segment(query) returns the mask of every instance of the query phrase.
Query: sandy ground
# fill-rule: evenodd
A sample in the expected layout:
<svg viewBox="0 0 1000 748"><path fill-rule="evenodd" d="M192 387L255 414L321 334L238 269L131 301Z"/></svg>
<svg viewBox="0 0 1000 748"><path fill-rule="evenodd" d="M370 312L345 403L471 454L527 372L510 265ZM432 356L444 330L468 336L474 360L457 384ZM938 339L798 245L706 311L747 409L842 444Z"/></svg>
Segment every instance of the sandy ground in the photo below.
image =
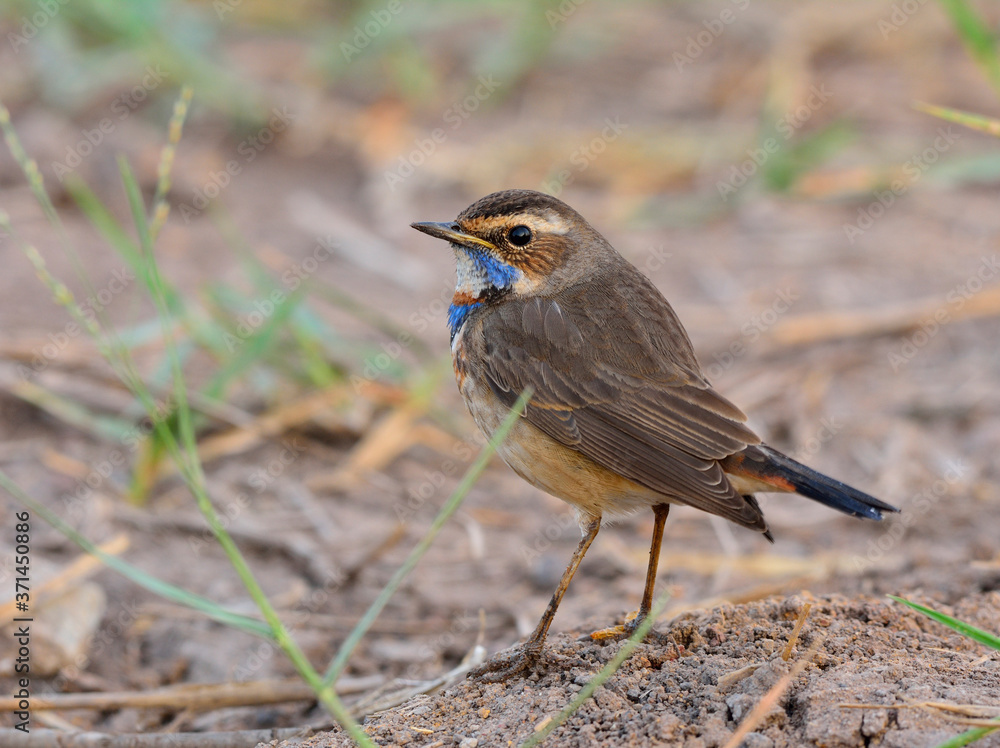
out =
<svg viewBox="0 0 1000 748"><path fill-rule="evenodd" d="M369 301L444 362L448 348L443 312L453 283L452 259L441 245L408 229L411 220L447 220L484 193L507 186L542 187L568 170L561 193L659 286L677 309L715 386L750 414L751 425L777 448L901 507L903 515L880 524L851 520L797 497L761 497L777 544L682 508L670 513L658 584L673 595L652 636L549 743L722 745L759 698L814 643L819 649L745 746L930 746L965 729L918 702L995 705L1000 699L996 657L883 597L908 596L997 631L1000 587L1000 349L994 299L1000 277L993 138L949 127L910 108L915 99L983 112L995 98L932 3L888 37L878 31L883 5L754 2L724 36L680 69L672 55L706 27L699 6L583 5L568 21L549 59L461 124L415 174L391 190L386 177L470 87L458 70L479 30L440 45L445 91L421 106L373 96L349 81L324 90L273 81L274 65L299 82L307 59L300 42L242 37L227 42L225 57L300 118L225 188L218 201L278 278L309 260L322 237L334 236L338 250L315 271L323 281ZM428 526L480 443L443 362L431 402L414 413L409 440L372 469L344 475L379 424L399 414L399 399L367 395L315 412L275 438L208 462L209 484L253 566L312 661L322 668ZM569 510L494 463L352 657L347 678L428 680L454 668L481 638L489 654L510 646L532 629L579 537ZM127 468L117 465L84 502L71 499L119 444L33 404L18 369L65 331L66 321L9 239L1 250L0 464L14 479L96 541L128 536L128 561L244 612L253 608L179 481L165 479L142 509L126 506ZM562 707L617 650L579 637L618 621L638 604L653 518L638 514L601 531L558 613L543 668L531 677L489 687L463 682L367 719L366 728L379 744L514 745ZM36 681L40 692L140 691L163 685L273 679L294 674L277 649L148 595L110 572L99 572L71 616L99 620L80 659ZM184 221L181 212L241 141L196 109L177 157L173 213L157 248L165 274L194 297L211 280L246 284L236 255L207 214ZM40 163L99 289L109 287L122 266L59 189L51 169L95 114L54 111L22 85L7 103L29 149ZM780 152L840 121L849 123L854 139L780 195L749 184L723 200L719 189L755 148L764 100L797 127ZM294 726L323 720L314 703L208 711L157 709L63 712L49 725L114 732L225 730ZM74 336L30 382L103 414L134 413L91 346ZM400 346L338 309L315 307L343 335L330 357L351 373L398 388L417 368L417 346ZM165 113L150 111L127 120L78 171L127 216L114 173L114 150L126 151L151 191ZM3 153L0 203L59 276L74 277L51 231ZM33 576L40 581L65 572L79 552L38 520L33 528ZM285 383L265 397L248 385L231 393L231 405L255 415L311 393ZM887 208L874 197L903 162L936 158ZM122 325L149 319L150 306L130 287L107 310ZM628 126L591 161L579 155L616 117ZM814 604L790 661L781 656L802 602ZM5 498L0 510L2 533L12 534L16 505ZM21 56L4 80L31 80ZM812 88L825 86L830 97L810 108ZM155 369L155 350L143 349L140 364ZM336 732L308 744L341 744ZM583 60L579 45L600 42Z"/></svg>
<svg viewBox="0 0 1000 748"><path fill-rule="evenodd" d="M810 662L740 744L755 748L813 745L835 747L932 745L954 735L955 725L931 703L972 703L1000 690L1000 671L994 658L985 665L977 648L917 616L873 598L805 595L738 606L726 605L680 616L638 646L626 663L549 739L553 746L624 746L669 745L702 747L726 745L736 727L777 683L793 669L799 655ZM417 698L398 708L370 717L364 729L380 745L500 745L525 740L557 714L614 654L620 643L598 644L584 636L562 635L554 642L537 674L508 684L464 683L437 695ZM995 592L967 598L954 614L989 625L1000 613L1000 596ZM279 743L286 748L351 745L351 741L336 733ZM812 607L793 654L784 652L801 608L807 598ZM1000 745L994 737L980 745Z"/></svg>

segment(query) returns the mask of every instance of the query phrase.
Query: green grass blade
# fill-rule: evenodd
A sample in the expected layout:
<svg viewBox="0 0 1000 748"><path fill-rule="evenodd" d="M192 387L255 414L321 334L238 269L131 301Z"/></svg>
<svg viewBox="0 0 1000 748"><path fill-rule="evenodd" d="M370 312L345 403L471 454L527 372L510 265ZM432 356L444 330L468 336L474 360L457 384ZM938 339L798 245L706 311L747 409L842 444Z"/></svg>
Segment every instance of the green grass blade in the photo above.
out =
<svg viewBox="0 0 1000 748"><path fill-rule="evenodd" d="M159 596L200 612L220 622L256 635L273 640L269 627L259 621L225 609L213 601L159 579L115 556L104 552L49 509L28 495L4 472L0 470L0 485L17 500L84 550L97 558L103 563L136 584Z"/></svg>
<svg viewBox="0 0 1000 748"><path fill-rule="evenodd" d="M169 204L166 198L172 183L171 176L176 155L176 151L182 135L183 129L193 96L193 88L189 85L184 85L174 106L174 110L168 128L168 140L161 152L161 156L158 166L158 176L157 185L153 200L151 234L154 240L158 235L169 213Z"/></svg>
<svg viewBox="0 0 1000 748"><path fill-rule="evenodd" d="M77 175L68 175L64 184L77 206L93 225L126 261L134 272L138 273L141 268L139 248L121 225L92 190Z"/></svg>
<svg viewBox="0 0 1000 748"><path fill-rule="evenodd" d="M916 101L913 106L918 110L947 121L953 122L960 125L995 136L1000 138L1000 120L946 107L942 107Z"/></svg>
<svg viewBox="0 0 1000 748"><path fill-rule="evenodd" d="M152 252L152 236L141 189L124 155L119 155L117 159L120 174L136 229L139 235L139 247L145 253Z"/></svg>
<svg viewBox="0 0 1000 748"><path fill-rule="evenodd" d="M156 432L164 437L164 442L220 546L263 616L274 639L299 673L314 690L319 701L344 727L355 741L364 746L372 746L371 741L350 714L331 686L323 681L282 621L214 507L207 492L203 470L199 459L191 409L188 402L187 390L174 336L175 325L167 302L166 287L159 272L152 246L153 237L139 186L126 161L119 158L120 172L140 239L144 262L144 276L149 279L149 289L162 324L167 355L173 373L173 390L180 445L166 426ZM140 379L136 384L145 399L153 399Z"/></svg>
<svg viewBox="0 0 1000 748"><path fill-rule="evenodd" d="M435 518L431 526L372 604L341 646L324 675L323 682L325 686L332 686L346 665L355 648L405 578L409 574L432 544L441 528L458 508L485 468L494 453L523 412L532 394L529 387L520 396L505 419L464 475L462 480Z"/></svg>
<svg viewBox="0 0 1000 748"><path fill-rule="evenodd" d="M75 175L70 175L65 182L66 187L77 206L90 222L124 260L145 289L151 293L151 284L143 254L139 246L95 193ZM171 285L164 282L163 289L170 309L176 317L184 320L186 326L198 342L209 350L217 353L224 348L221 332L210 324L201 322L188 310L181 294Z"/></svg>
<svg viewBox="0 0 1000 748"><path fill-rule="evenodd" d="M169 289L160 275L153 252L153 235L139 186L126 161L119 157L120 173L139 237L137 276L143 279L155 305L165 341L167 356L173 376L172 405L167 418L136 369L131 353L104 322L105 336L95 321L85 320L67 287L48 272L44 259L32 246L25 246L24 250L40 279L51 291L54 297L97 342L102 354L152 418L156 437L172 457L215 537L266 621L266 626L253 620L253 630L273 639L316 694L318 699L359 745L374 746L330 686L326 685L290 634L254 576L246 560L225 528L207 493L203 471L198 457L191 412L174 335L177 326L168 302ZM43 506L25 496L16 485L1 474L0 484L24 500L33 509L104 562L132 579L166 597L199 609L234 626L244 627L248 618L234 617L219 606L142 573L108 554L104 554ZM18 143L6 111L0 103L0 128L8 142ZM31 162L20 159L30 180ZM162 184L169 185L169 174L161 173ZM170 425L176 420L180 443ZM43 189L39 201L48 198Z"/></svg>
<svg viewBox="0 0 1000 748"><path fill-rule="evenodd" d="M293 338L298 345L302 358L301 368L314 387L323 389L339 381L343 378L336 368L328 360L321 339L310 332L310 328L320 320L304 305L294 311L291 321L291 333Z"/></svg>
<svg viewBox="0 0 1000 748"><path fill-rule="evenodd" d="M143 274L159 314L174 382L173 392L179 432L185 453L174 452L174 456L178 457L186 453L188 470L200 481L203 477L197 454L197 445L192 415L187 399L187 389L184 381L181 360L174 337L174 320L168 302L168 287L160 274L153 252L153 236L139 185L125 158L121 155L118 160L120 173L139 238L143 261ZM140 383L150 400L153 396L146 390L145 383Z"/></svg>
<svg viewBox="0 0 1000 748"><path fill-rule="evenodd" d="M940 0L968 52L983 70L989 82L1000 96L1000 55L998 55L997 41L988 24L977 12L967 0Z"/></svg>
<svg viewBox="0 0 1000 748"><path fill-rule="evenodd" d="M97 230L118 253L147 290L151 291L150 280L141 249L95 193L76 176L66 177L66 188L80 210ZM211 351L217 352L224 349L221 332L209 324L199 322L187 309L183 298L175 287L163 280L162 286L169 307L176 317L182 318L199 342Z"/></svg>
<svg viewBox="0 0 1000 748"><path fill-rule="evenodd" d="M58 231L62 240L66 241L66 234L65 229L44 186L44 181L35 159L30 158L23 146L12 125L9 111L0 100L0 131L12 155L21 168L32 192L51 225Z"/></svg>
<svg viewBox="0 0 1000 748"><path fill-rule="evenodd" d="M904 604L942 624L978 642L996 650L1000 650L1000 637L930 608L893 595L888 595L891 599Z"/></svg>
<svg viewBox="0 0 1000 748"><path fill-rule="evenodd" d="M215 225L234 251L246 273L253 281L258 294L264 298L276 290L286 295L302 289L311 300L321 298L341 308L393 340L406 341L399 345L411 348L421 362L426 363L433 357L429 348L411 332L396 323L373 307L368 307L322 281L318 272L304 277L293 275L291 269L284 271L280 285L271 272L259 259L228 213L221 209L210 213ZM304 303L297 308L290 321L290 330L293 340L298 344L303 360L301 366L314 386L323 387L339 380L338 372L327 363L326 344L338 340L337 332ZM328 251L332 238L316 239Z"/></svg>
<svg viewBox="0 0 1000 748"><path fill-rule="evenodd" d="M855 140L856 132L852 125L846 121L838 120L820 130L779 146L778 151L762 165L759 178L767 189L777 192L788 192L802 176L812 171L841 152ZM784 142L777 130L767 132L767 137L780 144Z"/></svg>
<svg viewBox="0 0 1000 748"><path fill-rule="evenodd" d="M648 633L665 606L670 596L668 592L664 592L654 604L647 616L632 635L626 641L615 656L585 685L569 704L541 729L521 744L519 748L532 748L538 745L560 726L588 700L598 688L614 674Z"/></svg>
<svg viewBox="0 0 1000 748"><path fill-rule="evenodd" d="M312 296L307 282L293 287L287 283L279 283L256 257L234 229L226 235L246 273L254 283L257 299L267 299L276 304L275 297L282 299L281 306L291 305L290 314L286 314L288 339L296 345L300 359L281 356L279 363L290 367L289 373L294 380L304 372L311 385L320 388L325 387L340 379L335 369L329 363L324 341L336 336L334 329L310 309L306 299ZM220 305L223 300L230 301L229 306L233 306L232 297L237 296L235 291L225 286L218 286ZM234 302L246 307L248 301L240 295ZM220 220L216 224L224 228L227 224ZM225 320L231 319L231 314L225 314ZM232 343L231 338L227 337L227 342ZM218 324L226 324L218 319Z"/></svg>
<svg viewBox="0 0 1000 748"><path fill-rule="evenodd" d="M7 390L15 396L31 404L62 422L101 439L105 439L115 442L120 442L134 430L134 424L127 420L97 414L75 401L55 393L29 380L13 382Z"/></svg>
<svg viewBox="0 0 1000 748"><path fill-rule="evenodd" d="M29 157L12 125L9 112L0 100L0 131L12 154L22 171L36 200L42 209L49 223L56 231L65 254L83 284L89 298L97 295L84 265L44 185L44 181L36 161ZM95 318L106 324L106 316L102 309L98 309ZM23 248L27 251L26 242L19 240Z"/></svg>
<svg viewBox="0 0 1000 748"><path fill-rule="evenodd" d="M333 306L343 310L358 320L377 330L390 339L398 341L405 341L406 345L422 363L432 362L436 354L433 349L411 329L397 323L388 316L383 314L376 306L366 304L344 291L318 277L308 279L311 293L316 297L320 298Z"/></svg>
<svg viewBox="0 0 1000 748"><path fill-rule="evenodd" d="M231 355L200 393L214 400L224 398L225 389L231 381L243 375L264 358L277 340L280 330L303 301L303 294L297 293L286 298L284 303L277 304L271 316L248 336L242 337L228 333L227 339Z"/></svg>
<svg viewBox="0 0 1000 748"><path fill-rule="evenodd" d="M140 247L92 190L78 178L71 174L65 181L66 188L80 210L98 231L119 254L146 289L151 293L151 280L148 276L148 269ZM175 287L161 279L168 306L175 317L184 321L185 326L200 345L217 355L225 349L222 331L209 322L199 319L188 308L182 296Z"/></svg>
<svg viewBox="0 0 1000 748"><path fill-rule="evenodd" d="M1000 729L1000 718L998 718L998 726L994 728L992 727L981 727L973 728L939 744L934 748L960 748L969 745L990 734Z"/></svg>

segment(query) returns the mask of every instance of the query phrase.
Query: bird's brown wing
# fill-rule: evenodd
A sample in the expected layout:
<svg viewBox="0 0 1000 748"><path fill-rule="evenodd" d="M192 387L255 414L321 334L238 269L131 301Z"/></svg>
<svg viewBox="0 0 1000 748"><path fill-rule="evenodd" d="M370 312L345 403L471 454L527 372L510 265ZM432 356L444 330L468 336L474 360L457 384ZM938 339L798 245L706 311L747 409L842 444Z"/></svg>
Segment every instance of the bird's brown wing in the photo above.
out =
<svg viewBox="0 0 1000 748"><path fill-rule="evenodd" d="M614 284L596 278L552 297L506 300L481 318L484 373L494 393L509 407L528 385L534 394L525 414L528 421L564 445L576 449L604 467L671 498L724 517L745 526L763 530L765 526L759 510L733 490L718 461L761 440L745 425L746 415L712 389L700 373L689 339L666 300L637 270L626 284Z"/></svg>

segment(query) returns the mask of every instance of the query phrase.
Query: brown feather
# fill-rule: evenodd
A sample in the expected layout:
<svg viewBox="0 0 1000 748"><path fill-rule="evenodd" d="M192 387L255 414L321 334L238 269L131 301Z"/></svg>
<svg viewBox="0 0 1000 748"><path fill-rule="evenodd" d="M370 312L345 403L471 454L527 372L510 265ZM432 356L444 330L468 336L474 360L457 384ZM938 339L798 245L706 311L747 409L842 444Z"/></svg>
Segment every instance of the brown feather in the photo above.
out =
<svg viewBox="0 0 1000 748"><path fill-rule="evenodd" d="M745 424L745 414L711 388L702 376L690 342L669 304L645 277L623 260L619 265L550 297L509 298L491 306L488 314L475 314L467 323L462 345L467 359L501 402L509 407L527 385L535 392L525 414L527 421L561 444L578 451L603 468L623 476L674 501L688 504L758 529L765 527L759 511L732 487L718 461L760 441Z"/></svg>

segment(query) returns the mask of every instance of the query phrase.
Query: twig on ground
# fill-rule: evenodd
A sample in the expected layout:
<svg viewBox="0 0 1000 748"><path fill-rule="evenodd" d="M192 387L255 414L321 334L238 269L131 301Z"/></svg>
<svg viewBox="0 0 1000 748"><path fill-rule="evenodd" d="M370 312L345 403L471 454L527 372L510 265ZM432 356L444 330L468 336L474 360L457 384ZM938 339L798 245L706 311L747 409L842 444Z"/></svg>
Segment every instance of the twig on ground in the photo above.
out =
<svg viewBox="0 0 1000 748"><path fill-rule="evenodd" d="M819 648L823 640L819 638L809 649L803 657L798 660L788 673L781 678L761 699L732 735L723 748L738 748L749 733L753 731L777 703L794 680L812 660Z"/></svg>
<svg viewBox="0 0 1000 748"><path fill-rule="evenodd" d="M812 344L841 338L867 337L905 332L918 327L927 320L933 320L942 309L946 310L950 321L1000 315L1000 287L992 287L983 290L967 299L964 305L959 308L950 308L940 296L884 308L853 312L840 311L803 315L779 321L766 337L772 342L780 346L790 346Z"/></svg>
<svg viewBox="0 0 1000 748"><path fill-rule="evenodd" d="M26 734L12 728L0 729L0 743L8 748L243 748L261 743L298 737L306 737L329 727L328 723L315 727L303 727L207 733L141 734L111 734L92 732L67 733L62 731L36 728Z"/></svg>
<svg viewBox="0 0 1000 748"><path fill-rule="evenodd" d="M787 661L790 659L793 649L799 637L802 628L811 609L811 603L808 602L803 605L788 642L782 653L782 660Z"/></svg>
<svg viewBox="0 0 1000 748"><path fill-rule="evenodd" d="M434 693L453 684L464 677L472 669L485 661L485 649L480 638L469 651L457 667L435 678L423 681L406 681L397 679L362 699L351 707L351 714L358 719L373 713L387 710L400 705L419 695Z"/></svg>
<svg viewBox="0 0 1000 748"><path fill-rule="evenodd" d="M81 554L77 559L64 568L54 577L45 581L32 590L32 605L37 607L44 601L65 592L68 588L104 568L103 562L89 554ZM128 536L122 534L99 546L100 550L110 555L117 555L125 551L129 546ZM8 621L18 615L15 601L11 600L0 604L0 620Z"/></svg>
<svg viewBox="0 0 1000 748"><path fill-rule="evenodd" d="M190 709L198 711L209 711L222 708L284 703L294 701L315 700L316 694L310 685L299 679L208 684L187 684L144 691L69 693L32 697L31 704L32 711L78 709L108 711L129 708ZM336 689L340 696L363 692L379 686L383 680L380 675L360 678L344 678L338 681ZM0 712L12 712L18 709L18 698L0 698Z"/></svg>

